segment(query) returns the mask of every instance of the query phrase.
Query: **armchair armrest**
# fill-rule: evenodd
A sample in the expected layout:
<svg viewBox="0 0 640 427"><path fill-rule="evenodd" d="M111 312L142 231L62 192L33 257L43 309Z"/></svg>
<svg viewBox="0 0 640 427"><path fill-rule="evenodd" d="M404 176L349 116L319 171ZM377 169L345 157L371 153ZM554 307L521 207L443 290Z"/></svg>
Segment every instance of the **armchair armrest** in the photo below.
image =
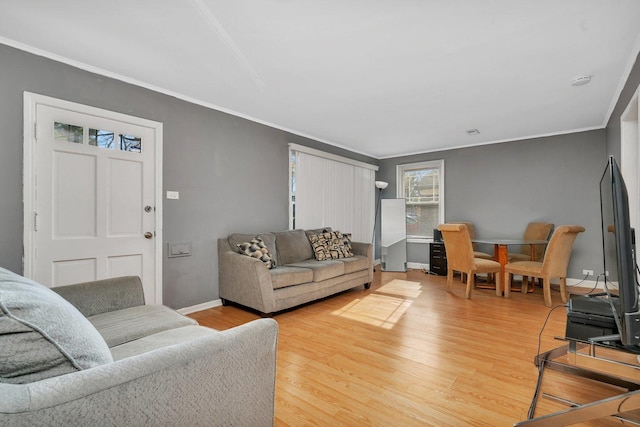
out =
<svg viewBox="0 0 640 427"><path fill-rule="evenodd" d="M86 318L94 315L123 309L138 306L145 305L143 287L140 278L136 276L121 277L94 281L52 288L52 290L59 294L77 308Z"/></svg>
<svg viewBox="0 0 640 427"><path fill-rule="evenodd" d="M0 426L47 425L53 422L64 426L115 425L139 426L144 425L231 425L272 426L274 421L275 376L277 343L277 323L272 319L258 319L241 326L97 367L28 384L0 384Z"/></svg>

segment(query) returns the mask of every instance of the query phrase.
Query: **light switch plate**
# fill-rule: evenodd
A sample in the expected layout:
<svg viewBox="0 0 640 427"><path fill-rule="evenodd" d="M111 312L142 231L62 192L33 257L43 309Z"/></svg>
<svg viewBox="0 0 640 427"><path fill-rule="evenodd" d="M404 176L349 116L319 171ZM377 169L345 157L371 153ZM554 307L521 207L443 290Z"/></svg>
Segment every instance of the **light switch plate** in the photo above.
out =
<svg viewBox="0 0 640 427"><path fill-rule="evenodd" d="M190 256L191 254L192 246L191 242L169 242L168 245L168 258Z"/></svg>

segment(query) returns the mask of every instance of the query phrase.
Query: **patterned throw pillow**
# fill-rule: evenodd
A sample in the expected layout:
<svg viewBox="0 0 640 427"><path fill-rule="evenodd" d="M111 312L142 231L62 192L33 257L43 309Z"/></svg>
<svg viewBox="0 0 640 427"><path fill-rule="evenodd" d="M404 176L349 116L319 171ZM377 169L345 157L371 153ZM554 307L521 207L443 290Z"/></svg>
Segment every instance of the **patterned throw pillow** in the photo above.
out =
<svg viewBox="0 0 640 427"><path fill-rule="evenodd" d="M260 260L266 264L269 269L272 269L276 267L276 261L272 258L271 254L262 239L257 237L248 242L243 243L241 244L236 244L240 251L240 253Z"/></svg>
<svg viewBox="0 0 640 427"><path fill-rule="evenodd" d="M352 243L352 237L351 233L344 233L343 236L343 243L345 247L345 248L349 253L350 254L348 257L356 256L353 252Z"/></svg>
<svg viewBox="0 0 640 427"><path fill-rule="evenodd" d="M334 231L332 232L326 232L319 234L310 235L309 240L313 249L316 259L320 261L330 259L336 259L353 257L354 255L350 247L350 237L349 240L349 245L345 245L345 236L339 231Z"/></svg>

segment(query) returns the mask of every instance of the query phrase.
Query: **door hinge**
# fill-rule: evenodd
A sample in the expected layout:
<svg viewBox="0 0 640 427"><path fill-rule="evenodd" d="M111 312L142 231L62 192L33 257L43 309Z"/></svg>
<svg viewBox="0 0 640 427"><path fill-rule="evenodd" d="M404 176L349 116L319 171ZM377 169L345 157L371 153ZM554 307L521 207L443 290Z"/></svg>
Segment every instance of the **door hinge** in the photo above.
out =
<svg viewBox="0 0 640 427"><path fill-rule="evenodd" d="M34 122L34 138L37 142L38 138L38 131L37 122Z"/></svg>
<svg viewBox="0 0 640 427"><path fill-rule="evenodd" d="M34 231L37 232L38 230L38 213L36 212L34 212Z"/></svg>

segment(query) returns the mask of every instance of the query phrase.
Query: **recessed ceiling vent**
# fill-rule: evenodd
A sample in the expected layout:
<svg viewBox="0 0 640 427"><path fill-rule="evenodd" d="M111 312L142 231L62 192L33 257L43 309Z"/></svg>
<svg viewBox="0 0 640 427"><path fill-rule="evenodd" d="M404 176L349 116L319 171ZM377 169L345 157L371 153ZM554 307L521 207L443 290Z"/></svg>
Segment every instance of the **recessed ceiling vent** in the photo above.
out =
<svg viewBox="0 0 640 427"><path fill-rule="evenodd" d="M592 76L590 75L585 75L583 76L578 76L571 79L571 85L574 86L581 86L590 83Z"/></svg>
<svg viewBox="0 0 640 427"><path fill-rule="evenodd" d="M471 136L475 135L479 135L480 133L478 129L470 129L466 131L467 134Z"/></svg>

